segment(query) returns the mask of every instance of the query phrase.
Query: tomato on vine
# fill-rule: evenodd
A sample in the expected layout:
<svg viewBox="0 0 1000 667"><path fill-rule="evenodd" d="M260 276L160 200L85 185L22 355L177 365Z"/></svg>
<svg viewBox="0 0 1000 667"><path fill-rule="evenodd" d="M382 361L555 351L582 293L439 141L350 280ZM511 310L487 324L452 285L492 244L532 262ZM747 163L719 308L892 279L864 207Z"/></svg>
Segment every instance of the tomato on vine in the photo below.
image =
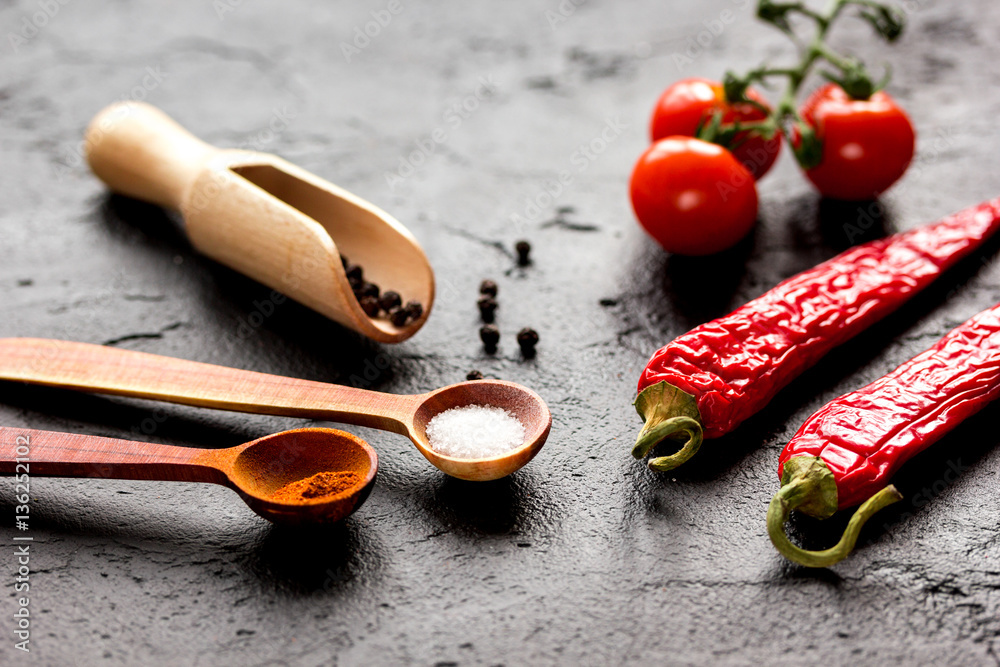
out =
<svg viewBox="0 0 1000 667"><path fill-rule="evenodd" d="M858 58L836 52L825 40L832 25L847 12L868 23L882 39L892 43L902 34L904 16L899 8L873 0L832 0L825 11L814 10L806 1L758 0L756 16L790 36L799 48L799 63L786 66L762 66L739 75L728 71L721 82L689 77L666 88L657 103L649 129L654 142L635 166L630 183L631 202L641 224L667 251L692 255L712 254L734 245L750 231L756 218L757 196L754 178L761 178L773 165L785 136L801 168L824 196L843 199L868 199L879 195L901 177L913 157L914 133L911 121L890 96L882 91L889 76L876 83ZM797 96L818 63L825 67L820 73L830 82L798 109ZM772 109L756 91L754 85L768 86L775 78L786 80L785 91ZM798 33L803 22L815 28L809 41Z"/></svg>
<svg viewBox="0 0 1000 667"><path fill-rule="evenodd" d="M838 85L829 83L815 91L800 108L799 112L802 119L813 131L821 146L819 164L805 170L806 176L825 197L850 200L873 199L887 189L904 174L914 154L915 132L909 117L888 94L882 91L876 92L866 99L853 99Z"/></svg>
<svg viewBox="0 0 1000 667"><path fill-rule="evenodd" d="M765 99L754 89L748 88L745 92L748 101L728 102L721 82L696 77L680 80L669 86L656 103L649 130L653 142L674 135L699 137L699 130L711 124L715 118L721 125L731 125L735 122L760 121L768 117L770 109ZM734 134L725 145L757 180L764 176L776 160L781 148L781 134L775 131L769 140L757 133L742 131Z"/></svg>
<svg viewBox="0 0 1000 667"><path fill-rule="evenodd" d="M640 157L631 176L630 187L631 201L638 220L647 232L667 251L685 255L707 255L729 248L748 234L756 219L758 200L755 182L749 171L727 149L692 137L672 136L656 142Z"/></svg>

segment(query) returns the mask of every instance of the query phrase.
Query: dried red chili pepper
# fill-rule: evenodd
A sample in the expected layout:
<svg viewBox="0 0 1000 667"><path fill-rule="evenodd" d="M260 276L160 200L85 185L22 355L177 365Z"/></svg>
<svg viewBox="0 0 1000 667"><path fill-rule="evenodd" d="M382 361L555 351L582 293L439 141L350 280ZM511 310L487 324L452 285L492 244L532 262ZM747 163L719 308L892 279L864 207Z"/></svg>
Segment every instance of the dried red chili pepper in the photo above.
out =
<svg viewBox="0 0 1000 667"><path fill-rule="evenodd" d="M640 376L635 407L646 422L632 451L635 458L643 458L657 443L667 438L684 441L680 450L672 455L650 459L649 466L655 470L669 470L685 462L698 450L704 437L720 437L762 408L782 388L836 346L843 343L907 301L954 264L980 246L1000 225L1000 198L957 213L939 222L854 247L830 260L789 279L725 317L706 323L679 337L655 353Z"/></svg>
<svg viewBox="0 0 1000 667"><path fill-rule="evenodd" d="M963 421L1000 396L1000 305L977 315L942 338L936 345L875 382L832 401L808 419L781 452L779 470L782 487L774 497L767 513L768 532L777 549L791 560L810 567L823 567L834 564L849 554L865 521L876 511L903 498L888 480L905 461L930 446ZM836 546L823 551L807 551L792 544L784 533L784 524L793 508L818 518L826 518L841 509L862 503Z"/></svg>

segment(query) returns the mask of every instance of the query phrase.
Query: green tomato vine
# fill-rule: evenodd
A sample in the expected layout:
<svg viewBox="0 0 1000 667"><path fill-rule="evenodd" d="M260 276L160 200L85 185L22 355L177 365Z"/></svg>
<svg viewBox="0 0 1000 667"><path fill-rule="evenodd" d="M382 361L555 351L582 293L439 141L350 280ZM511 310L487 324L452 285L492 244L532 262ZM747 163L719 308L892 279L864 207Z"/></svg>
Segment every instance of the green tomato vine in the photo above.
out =
<svg viewBox="0 0 1000 667"><path fill-rule="evenodd" d="M814 11L803 2L775 2L771 0L759 0L756 12L758 18L782 31L799 47L800 59L796 67L774 68L764 65L740 75L730 71L724 75L723 86L727 101L734 104L748 104L766 113L767 117L758 121L723 124L718 113L699 129L698 138L732 148L754 134L769 140L780 131L789 142L800 165L807 170L819 164L822 154L822 145L812 128L800 117L795 102L802 86L817 65L822 63L828 66L820 71L821 76L838 85L853 99L867 99L887 84L890 77L889 67L878 83L873 79L862 62L855 57L838 53L827 44L826 37L833 24L850 10L852 14L870 24L878 36L890 43L898 39L904 29L904 15L898 8L871 0L833 0L825 12ZM756 82L767 88L771 80L786 78L785 91L773 110L747 96L747 89ZM805 43L797 33L791 20L795 14L807 18L813 25L812 38Z"/></svg>

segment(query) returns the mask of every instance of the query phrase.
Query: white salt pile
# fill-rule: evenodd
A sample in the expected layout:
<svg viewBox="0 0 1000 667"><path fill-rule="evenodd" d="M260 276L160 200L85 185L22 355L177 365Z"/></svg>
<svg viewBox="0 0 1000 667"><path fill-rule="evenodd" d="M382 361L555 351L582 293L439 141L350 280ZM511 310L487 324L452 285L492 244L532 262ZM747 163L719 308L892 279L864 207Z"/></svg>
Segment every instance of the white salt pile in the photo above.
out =
<svg viewBox="0 0 1000 667"><path fill-rule="evenodd" d="M456 458L473 459L490 458L507 453L523 444L526 429L517 418L502 408L477 405L470 405L450 409L435 415L427 425L426 432L432 449L440 454Z"/></svg>

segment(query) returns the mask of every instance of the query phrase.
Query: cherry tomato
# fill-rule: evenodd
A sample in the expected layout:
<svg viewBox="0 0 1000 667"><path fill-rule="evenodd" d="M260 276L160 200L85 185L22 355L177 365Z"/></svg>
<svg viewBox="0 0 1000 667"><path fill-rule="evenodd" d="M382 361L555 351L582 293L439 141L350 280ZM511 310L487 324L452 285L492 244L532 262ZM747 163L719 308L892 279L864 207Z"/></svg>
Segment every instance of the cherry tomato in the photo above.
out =
<svg viewBox="0 0 1000 667"><path fill-rule="evenodd" d="M749 171L727 150L718 145L683 136L672 136L652 144L639 159L631 176L630 191L633 208L642 226L666 251L687 255L705 255L721 251L734 245L750 231L756 219L758 201L755 183Z"/></svg>
<svg viewBox="0 0 1000 667"><path fill-rule="evenodd" d="M908 116L889 95L881 91L875 93L867 100L852 100L840 86L830 83L816 90L801 107L800 115L813 129L822 144L822 157L819 165L806 171L807 176L825 197L849 200L873 199L887 189L904 174L913 156L915 137L914 128Z"/></svg>
<svg viewBox="0 0 1000 667"><path fill-rule="evenodd" d="M652 142L672 135L695 136L699 125L710 119L716 111L721 112L723 124L739 121L752 121L765 119L766 115L762 110L745 103L731 104L725 100L722 83L702 78L688 78L677 82L668 87L657 102L652 118L650 130ZM743 132L736 136L732 153L758 180L768 171L776 160L781 148L781 136L779 132L770 140L766 141L759 136L749 136ZM753 89L747 89L747 96L767 108L766 100Z"/></svg>

